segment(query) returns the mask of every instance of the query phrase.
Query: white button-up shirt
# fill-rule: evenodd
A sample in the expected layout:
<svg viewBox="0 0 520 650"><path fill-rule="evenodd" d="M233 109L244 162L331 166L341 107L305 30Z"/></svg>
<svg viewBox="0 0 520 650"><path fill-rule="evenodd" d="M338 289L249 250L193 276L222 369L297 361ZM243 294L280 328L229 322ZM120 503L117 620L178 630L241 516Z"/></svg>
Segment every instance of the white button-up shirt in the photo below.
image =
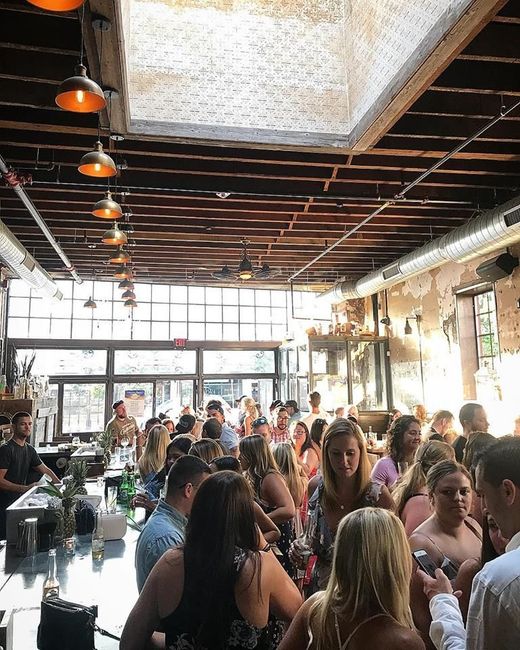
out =
<svg viewBox="0 0 520 650"><path fill-rule="evenodd" d="M520 530L512 538L506 548L505 554L486 564L473 580L466 629L465 629L457 598L448 594L440 594L433 597L430 602L432 621L430 628L430 636L438 650L518 650L520 646Z"/></svg>

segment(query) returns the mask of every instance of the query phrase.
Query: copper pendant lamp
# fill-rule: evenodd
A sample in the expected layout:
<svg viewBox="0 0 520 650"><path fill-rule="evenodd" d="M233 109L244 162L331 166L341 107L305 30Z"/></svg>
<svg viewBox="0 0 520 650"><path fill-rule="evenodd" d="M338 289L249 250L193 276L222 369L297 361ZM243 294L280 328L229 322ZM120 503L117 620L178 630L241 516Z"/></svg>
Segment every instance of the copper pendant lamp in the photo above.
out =
<svg viewBox="0 0 520 650"><path fill-rule="evenodd" d="M132 290L128 289L122 294L122 298L126 300L127 299L131 299L135 300L136 296L134 292Z"/></svg>
<svg viewBox="0 0 520 650"><path fill-rule="evenodd" d="M114 245L118 246L123 245L127 243L127 239L126 234L119 230L116 221L112 228L105 232L102 238L102 242L108 245Z"/></svg>
<svg viewBox="0 0 520 650"><path fill-rule="evenodd" d="M123 289L134 290L134 284L131 278L129 278L122 280L118 285L118 289Z"/></svg>
<svg viewBox="0 0 520 650"><path fill-rule="evenodd" d="M115 253L112 254L109 259L109 263L114 264L125 264L131 261L131 258L127 251L125 251L122 247L118 247Z"/></svg>
<svg viewBox="0 0 520 650"><path fill-rule="evenodd" d="M122 216L122 210L120 205L112 199L111 191L107 191L105 198L102 199L95 204L91 212L95 216L104 219L116 220Z"/></svg>
<svg viewBox="0 0 520 650"><path fill-rule="evenodd" d="M75 10L83 4L84 0L28 0L29 3L35 6L45 10L57 12L63 12Z"/></svg>
<svg viewBox="0 0 520 650"><path fill-rule="evenodd" d="M124 306L128 308L133 308L137 307L137 304L135 300L133 299L129 299L124 302Z"/></svg>
<svg viewBox="0 0 520 650"><path fill-rule="evenodd" d="M91 295L88 300L85 302L83 306L86 308L90 308L93 309L97 308L97 304L96 303L92 298Z"/></svg>
<svg viewBox="0 0 520 650"><path fill-rule="evenodd" d="M98 140L94 145L94 149L83 156L78 167L78 171L83 174L88 176L101 178L106 177L111 177L117 174L117 169L115 163L111 157L103 151L102 143Z"/></svg>
<svg viewBox="0 0 520 650"><path fill-rule="evenodd" d="M114 274L113 274L115 278L120 279L128 279L131 275L131 271L127 266L123 265L119 265L115 270Z"/></svg>
<svg viewBox="0 0 520 650"><path fill-rule="evenodd" d="M58 89L55 100L56 104L64 110L83 113L97 112L106 107L106 100L103 92L99 85L88 77L86 73L86 67L80 63L75 69L75 75L68 78L61 83Z"/></svg>

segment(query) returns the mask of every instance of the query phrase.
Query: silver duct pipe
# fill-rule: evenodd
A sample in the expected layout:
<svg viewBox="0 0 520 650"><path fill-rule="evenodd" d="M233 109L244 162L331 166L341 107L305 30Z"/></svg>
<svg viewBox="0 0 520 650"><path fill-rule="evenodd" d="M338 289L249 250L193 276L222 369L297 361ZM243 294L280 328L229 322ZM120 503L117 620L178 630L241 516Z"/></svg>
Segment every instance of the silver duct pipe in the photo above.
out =
<svg viewBox="0 0 520 650"><path fill-rule="evenodd" d="M0 154L0 172L6 179L7 183L11 186L18 195L38 225L49 242L63 262L66 268L71 274L74 279L79 285L83 282L68 257L54 237L43 218L41 216L27 193L21 184L17 181L12 182L8 180L7 176L9 169L3 157Z"/></svg>
<svg viewBox="0 0 520 650"><path fill-rule="evenodd" d="M45 296L61 300L63 296L56 284L48 274L29 253L21 243L3 222L0 221L0 257L16 274L33 288Z"/></svg>
<svg viewBox="0 0 520 650"><path fill-rule="evenodd" d="M318 297L334 303L347 299L366 297L421 273L431 270L449 261L463 263L506 247L520 240L520 196L484 213L471 221L432 241L386 266L368 274L356 281L347 281L339 283L321 294Z"/></svg>

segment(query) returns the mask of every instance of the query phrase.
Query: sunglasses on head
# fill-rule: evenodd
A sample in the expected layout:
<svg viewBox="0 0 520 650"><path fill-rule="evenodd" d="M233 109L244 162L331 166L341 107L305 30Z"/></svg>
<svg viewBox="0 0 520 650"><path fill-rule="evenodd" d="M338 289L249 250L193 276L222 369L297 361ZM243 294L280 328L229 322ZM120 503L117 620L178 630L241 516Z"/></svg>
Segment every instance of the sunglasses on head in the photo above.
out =
<svg viewBox="0 0 520 650"><path fill-rule="evenodd" d="M253 427L255 427L263 425L268 424L268 422L267 418L263 417L260 417L253 421L252 426Z"/></svg>

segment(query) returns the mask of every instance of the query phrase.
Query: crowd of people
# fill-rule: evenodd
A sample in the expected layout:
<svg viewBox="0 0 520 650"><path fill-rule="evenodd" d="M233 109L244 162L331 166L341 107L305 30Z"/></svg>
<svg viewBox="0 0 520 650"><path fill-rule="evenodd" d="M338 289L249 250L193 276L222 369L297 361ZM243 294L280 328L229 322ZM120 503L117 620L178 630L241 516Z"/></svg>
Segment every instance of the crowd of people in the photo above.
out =
<svg viewBox="0 0 520 650"><path fill-rule="evenodd" d="M272 403L269 414L262 415L253 399L243 396L237 423L228 425L224 403L209 399L204 406L204 417L182 412L177 422L165 418L147 422L143 432L134 431L144 442L138 465L143 489L134 502L147 509L147 520L138 540L135 561L139 598L128 618L121 641L122 650L161 647L176 650L227 648L261 649L359 650L363 648L473 650L512 650L520 647L520 437L491 435L485 409L477 403L465 404L459 411L460 433L453 437L455 416L445 409L430 417L418 404L410 416L395 410L389 414L388 430L378 432L386 441L385 456L373 455L356 406L338 408L332 417L321 409L319 393L309 395L309 413L303 413L295 401Z"/></svg>

